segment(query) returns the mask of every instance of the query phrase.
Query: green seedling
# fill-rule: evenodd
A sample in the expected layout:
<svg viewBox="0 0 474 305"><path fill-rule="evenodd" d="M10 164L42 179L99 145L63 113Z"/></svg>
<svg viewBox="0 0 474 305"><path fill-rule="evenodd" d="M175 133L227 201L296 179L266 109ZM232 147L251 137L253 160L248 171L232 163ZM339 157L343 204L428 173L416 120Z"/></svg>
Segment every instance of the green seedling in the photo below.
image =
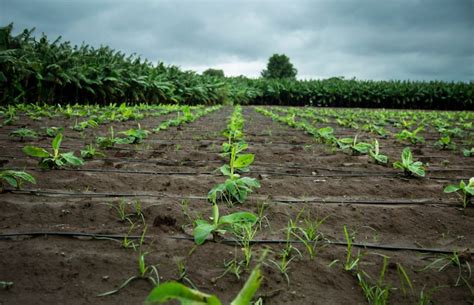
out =
<svg viewBox="0 0 474 305"><path fill-rule="evenodd" d="M419 132L424 130L424 126L421 126L416 129L412 131L405 129L399 133L395 134L395 137L401 141L408 141L413 144L422 143L424 142L424 138L422 136L418 136Z"/></svg>
<svg viewBox="0 0 474 305"><path fill-rule="evenodd" d="M320 220L316 219L317 220L311 220L309 215L304 221L304 226L297 226L293 229L291 233L299 240L303 243L308 252L310 259L314 259L316 255L316 250L319 241L323 239L323 235L319 231L320 227L329 216L327 216Z"/></svg>
<svg viewBox="0 0 474 305"><path fill-rule="evenodd" d="M49 127L45 128L45 133L47 137L55 138L58 134L63 133L64 129L65 128L59 127Z"/></svg>
<svg viewBox="0 0 474 305"><path fill-rule="evenodd" d="M209 201L215 202L219 199L224 199L231 206L235 201L242 203L245 201L249 193L253 191L254 188L260 188L260 183L254 178L246 177L242 177L236 172L247 172L249 167L254 161L254 154L238 154L248 146L236 143L231 145L230 156L230 160L228 166L227 164L219 168L222 174L229 178L224 183L216 185L209 191L208 196Z"/></svg>
<svg viewBox="0 0 474 305"><path fill-rule="evenodd" d="M210 223L202 219L195 220L194 237L195 243L199 245L203 244L208 237L211 233L224 234L227 232L237 234L243 231L244 226L249 225L254 226L257 221L257 216L252 213L248 212L238 212L227 215L220 217L219 212L218 206L215 202L212 205L213 216L212 218L213 222Z"/></svg>
<svg viewBox="0 0 474 305"><path fill-rule="evenodd" d="M140 124L138 124L138 128L134 129L130 129L126 131L121 132L118 134L122 134L126 136L128 140L127 142L131 144L138 144L142 142L147 137L150 132L150 131L142 129L141 128Z"/></svg>
<svg viewBox="0 0 474 305"><path fill-rule="evenodd" d="M140 251L138 258L138 274L130 277L121 284L117 289L102 293L97 296L101 297L108 296L114 294L118 292L129 284L133 281L143 279L141 280L146 280L150 282L154 286L159 285L160 283L159 274L156 266L152 265L147 265L145 259L145 258L148 253L141 253Z"/></svg>
<svg viewBox="0 0 474 305"><path fill-rule="evenodd" d="M60 132L52 141L52 153L43 148L32 146L26 146L23 148L23 152L28 155L34 157L40 158L39 165L41 168L50 169L54 168L58 169L67 166L74 166L72 167L82 166L84 162L82 159L75 156L74 152L60 153L59 149L62 141L63 137Z"/></svg>
<svg viewBox="0 0 474 305"><path fill-rule="evenodd" d="M88 144L90 145L86 145L85 149L81 150L80 149L80 154L83 159L92 159L95 157L105 157L105 154L97 150L97 148L92 144Z"/></svg>
<svg viewBox="0 0 474 305"><path fill-rule="evenodd" d="M194 289L189 288L182 284L177 282L166 282L153 289L147 298L144 304L161 304L173 300L177 300L183 305L189 305L193 304L198 305L221 305L222 303L217 296L204 293ZM256 292L259 289L262 278L260 263L253 270L243 287L238 294L230 304L231 305L249 305Z"/></svg>
<svg viewBox="0 0 474 305"><path fill-rule="evenodd" d="M379 143L377 139L375 139L371 149L369 151L369 155L376 163L384 165L388 163L388 158L387 156L380 153L379 147Z"/></svg>
<svg viewBox="0 0 474 305"><path fill-rule="evenodd" d="M348 149L352 151L353 154L368 154L370 149L373 147L370 143L361 142L357 142L357 136L358 138L357 134L354 138L355 139L349 138L342 138L337 140L337 144L340 148L344 150Z"/></svg>
<svg viewBox="0 0 474 305"><path fill-rule="evenodd" d="M385 283L385 277L388 265L388 257L383 256L383 265L379 276L378 281L372 284L369 282L373 282L368 274L363 271L357 273L357 278L367 300L371 305L387 305L389 299L391 288L389 284Z"/></svg>
<svg viewBox="0 0 474 305"><path fill-rule="evenodd" d="M241 276L244 271L245 261L241 260L239 261L237 258L237 253L234 253L234 257L228 262L224 261L224 264L225 270L222 274L215 278L217 280L223 277L227 274L229 273L233 274L236 278L239 281Z"/></svg>
<svg viewBox="0 0 474 305"><path fill-rule="evenodd" d="M0 289L4 289L6 290L12 287L14 283L15 282L7 281L0 281Z"/></svg>
<svg viewBox="0 0 474 305"><path fill-rule="evenodd" d="M279 261L278 262L274 260L269 260L270 262L276 266L280 273L280 274L284 276L288 287L290 286L290 279L288 273L289 269L289 265L293 260L295 257L291 255L292 254L288 252L288 248L283 248L280 257L281 257Z"/></svg>
<svg viewBox="0 0 474 305"><path fill-rule="evenodd" d="M461 197L462 201L463 208L466 208L469 203L470 203L472 198L474 195L474 177L470 178L469 182L467 185L462 179L459 185L449 185L444 188L444 193L451 193L455 192Z"/></svg>
<svg viewBox="0 0 474 305"><path fill-rule="evenodd" d="M346 258L344 266L345 271L353 272L354 271L358 269L358 267L361 257L360 250L358 253L356 257L354 259L352 256L352 246L353 240L349 233L347 228L345 224L344 226L344 235L347 245L346 254Z"/></svg>
<svg viewBox="0 0 474 305"><path fill-rule="evenodd" d="M453 143L452 138L448 135L444 136L442 136L439 140L434 143L435 147L437 147L441 149L452 149L450 150L456 149L456 145L457 144Z"/></svg>
<svg viewBox="0 0 474 305"><path fill-rule="evenodd" d="M97 121L93 119L88 119L90 120L79 122L78 123L76 119L76 122L72 129L76 131L83 131L87 128L89 127L91 128L95 128L99 126L98 122Z"/></svg>
<svg viewBox="0 0 474 305"><path fill-rule="evenodd" d="M19 138L21 142L22 141L27 138L32 139L36 139L38 136L38 134L34 131L30 129L26 128L20 128L10 132L9 136L12 137Z"/></svg>
<svg viewBox="0 0 474 305"><path fill-rule="evenodd" d="M9 184L9 185L18 189L20 189L22 186L24 182L33 183L31 184L36 184L36 182L35 178L31 175L27 173L22 171L8 170L3 170L1 171L0 172L0 193L4 191L4 184L5 182Z"/></svg>
<svg viewBox="0 0 474 305"><path fill-rule="evenodd" d="M474 147L470 148L472 149L463 149L462 152L463 156L466 157L470 157L474 156Z"/></svg>
<svg viewBox="0 0 474 305"><path fill-rule="evenodd" d="M455 286L460 286L462 280L472 291L472 287L469 283L472 274L471 267L468 260L459 255L457 252L453 252L453 254L447 255L449 254L440 255L440 257L436 259L421 270L421 271L425 271L429 269L435 269L439 272L443 271L450 266L455 266L458 270L458 276L455 283Z"/></svg>
<svg viewBox="0 0 474 305"><path fill-rule="evenodd" d="M98 137L96 138L96 142L99 146L100 148L107 149L114 147L117 144L130 144L130 142L128 138L123 138L115 137L113 128L111 125L109 135L105 137Z"/></svg>
<svg viewBox="0 0 474 305"><path fill-rule="evenodd" d="M418 161L413 162L413 158L411 150L407 147L403 149L401 156L401 162L399 161L394 162L393 165L394 168L402 169L404 172L406 176L411 176L416 175L422 177L426 176L425 175L425 170L422 162Z"/></svg>

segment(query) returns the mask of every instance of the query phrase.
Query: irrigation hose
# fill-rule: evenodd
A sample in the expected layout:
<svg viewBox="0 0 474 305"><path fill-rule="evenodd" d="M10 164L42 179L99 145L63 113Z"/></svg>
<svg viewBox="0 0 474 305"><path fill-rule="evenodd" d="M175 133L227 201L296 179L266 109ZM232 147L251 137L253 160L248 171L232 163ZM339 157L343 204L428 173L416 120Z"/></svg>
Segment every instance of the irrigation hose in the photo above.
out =
<svg viewBox="0 0 474 305"><path fill-rule="evenodd" d="M26 232L4 233L0 234L0 240L5 239L10 239L21 236L29 236L33 237L50 236L71 237L76 238L85 237L100 240L118 240L126 238L131 239L150 239L154 236L144 235L146 236L111 234L90 233L76 232L42 232L35 231L31 232ZM452 250L433 248L419 248L403 246L377 244L365 243L357 243L353 242L352 246L360 248L393 251L411 251L431 253L448 254L462 251L458 249ZM249 242L252 244L277 244L296 243L300 244L303 242L299 240L271 239L254 239ZM240 245L240 241L232 239L223 239L218 241L212 240L207 240L216 243L235 246ZM324 240L323 242L329 245L342 246L347 247L347 242L338 241ZM183 240L194 241L194 237L182 236L166 236L166 238L177 240ZM474 247L465 247L468 248L474 248Z"/></svg>

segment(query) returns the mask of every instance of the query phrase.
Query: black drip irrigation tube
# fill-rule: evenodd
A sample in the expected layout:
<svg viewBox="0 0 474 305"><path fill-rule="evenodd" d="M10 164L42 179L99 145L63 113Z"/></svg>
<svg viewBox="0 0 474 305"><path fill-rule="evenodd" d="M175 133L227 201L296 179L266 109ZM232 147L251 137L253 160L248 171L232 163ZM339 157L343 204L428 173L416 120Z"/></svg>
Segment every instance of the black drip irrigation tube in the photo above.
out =
<svg viewBox="0 0 474 305"><path fill-rule="evenodd" d="M85 233L81 232L35 232L26 232L4 233L0 234L0 240L11 239L15 239L22 236L27 237L39 237L52 236L78 238L90 238L98 240L120 240L125 238L132 239L150 239L154 237L147 235L142 236L117 234ZM447 254L451 254L455 252L460 252L460 250L452 250L433 248L420 248L404 246L363 243L350 243L355 247L367 249L371 249L391 251L412 251L430 253ZM254 239L249 242L252 244L285 244L289 243L300 244L303 242L299 240L271 239ZM235 246L241 245L240 240L228 239L224 239L220 240L207 240L209 241L221 244ZM328 245L342 246L347 247L347 242L326 240L325 239L324 243ZM166 236L167 239L194 241L194 237L182 236Z"/></svg>
<svg viewBox="0 0 474 305"><path fill-rule="evenodd" d="M358 173L353 171L347 171L347 174L324 174L303 174L282 172L266 171L259 171L257 170L252 173L274 176L279 176L315 178L315 177L324 178L363 177L382 177L403 178L405 177L398 173L384 173L367 171ZM206 172L181 172L171 171L167 172L157 171L139 171L119 170L97 169L85 169L79 168L77 169L60 169L61 171L76 172L91 172L100 173L123 174L152 175L171 175L194 176L202 175L213 176L219 176L216 171ZM446 180L450 181L469 180L471 177L436 177L432 176L430 177L426 177L427 180ZM36 168L8 168L14 170L43 171L44 173L46 170L34 167Z"/></svg>
<svg viewBox="0 0 474 305"><path fill-rule="evenodd" d="M252 197L249 199L268 201L278 204L320 204L365 205L384 206L391 205L396 206L407 205L411 206L416 205L428 205L443 206L457 208L459 204L455 202L446 201L420 200L379 200L375 201L365 200L340 200L317 198L270 198L266 196L261 196L259 197ZM109 192L97 193L68 192L60 191L36 190L4 190L5 193L49 197L61 197L84 198L111 198L142 197L159 198L185 200L209 200L206 196L183 195L173 196L162 194L136 193L107 193Z"/></svg>

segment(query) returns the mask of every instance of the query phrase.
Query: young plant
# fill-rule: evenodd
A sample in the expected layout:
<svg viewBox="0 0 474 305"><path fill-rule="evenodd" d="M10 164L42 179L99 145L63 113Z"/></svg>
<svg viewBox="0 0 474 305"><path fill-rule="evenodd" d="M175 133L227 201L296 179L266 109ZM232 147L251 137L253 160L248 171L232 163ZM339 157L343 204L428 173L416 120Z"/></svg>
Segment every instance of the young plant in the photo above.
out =
<svg viewBox="0 0 474 305"><path fill-rule="evenodd" d="M260 183L255 178L245 177L241 177L236 171L243 172L248 171L248 167L254 162L254 154L238 154L248 146L241 143L235 143L231 145L230 156L230 163L220 167L220 172L229 178L224 183L218 184L209 191L208 196L209 201L214 202L222 198L231 206L235 201L242 203L246 200L248 193L252 192L254 188L260 188Z"/></svg>
<svg viewBox="0 0 474 305"><path fill-rule="evenodd" d="M355 259L352 256L352 238L349 233L347 228L345 224L344 226L344 236L347 244L346 259L344 266L345 271L349 271L351 272L357 269L358 267L359 262L361 258L360 252L359 251Z"/></svg>
<svg viewBox="0 0 474 305"><path fill-rule="evenodd" d="M270 262L276 266L279 271L285 278L287 282L287 285L289 288L290 284L290 279L288 273L289 269L289 265L295 257L291 255L291 254L286 247L282 249L282 253L280 255L280 259L278 262L274 260L269 260Z"/></svg>
<svg viewBox="0 0 474 305"><path fill-rule="evenodd" d="M111 148L115 146L115 144L129 144L130 142L128 138L123 138L115 137L113 128L111 125L109 135L105 137L98 137L96 138L96 142L99 146L100 148L107 149Z"/></svg>
<svg viewBox="0 0 474 305"><path fill-rule="evenodd" d="M445 135L447 136L443 136L437 141L436 141L434 145L440 149L450 149L452 150L456 148L456 144L454 143L449 135Z"/></svg>
<svg viewBox="0 0 474 305"><path fill-rule="evenodd" d="M230 232L236 234L242 231L244 226L249 225L254 226L257 221L257 216L252 213L248 212L238 212L227 215L220 217L219 214L219 209L217 203L213 202L212 205L212 210L213 214L212 218L213 222L211 223L201 219L195 220L194 237L195 243L199 245L203 244L207 238L211 233L225 234L226 232Z"/></svg>
<svg viewBox="0 0 474 305"><path fill-rule="evenodd" d="M340 148L344 150L348 149L351 150L353 154L368 154L370 149L373 147L370 143L361 142L357 142L357 135L353 138L355 139L349 138L342 138L337 140L337 144Z"/></svg>
<svg viewBox="0 0 474 305"><path fill-rule="evenodd" d="M463 208L467 208L465 207L470 203L471 199L474 195L474 177L470 178L469 182L467 185L462 179L459 185L449 185L444 188L444 193L451 193L455 192L460 196L462 200Z"/></svg>
<svg viewBox="0 0 474 305"><path fill-rule="evenodd" d="M422 162L418 161L413 162L413 158L411 150L407 147L403 149L401 156L401 162L399 161L394 162L393 165L394 168L402 169L404 172L406 176L411 176L416 175L422 177L426 176L425 175L425 170Z"/></svg>
<svg viewBox="0 0 474 305"><path fill-rule="evenodd" d="M55 138L58 134L63 133L64 129L65 128L59 127L49 127L45 128L45 133L47 137Z"/></svg>
<svg viewBox="0 0 474 305"><path fill-rule="evenodd" d="M40 158L39 165L40 167L48 169L56 168L57 169L61 168L65 166L74 166L74 167L83 165L84 161L82 159L75 156L74 152L60 153L59 149L62 141L63 137L60 132L52 141L52 153L43 148L32 146L26 146L23 148L23 152L28 155L34 157Z"/></svg>
<svg viewBox="0 0 474 305"><path fill-rule="evenodd" d="M97 296L101 297L111 295L116 293L125 287L133 281L142 279L150 282L154 286L159 285L160 283L159 274L156 266L152 265L147 265L145 259L145 258L148 253L144 253L140 252L138 258L138 274L132 276L122 283L117 289L103 293L102 293Z"/></svg>
<svg viewBox="0 0 474 305"><path fill-rule="evenodd" d="M378 281L372 284L369 282L373 282L368 274L362 271L357 273L357 277L360 285L369 304L378 305L387 305L388 303L391 287L389 284L385 283L385 277L388 265L388 257L383 255L383 265L379 276Z"/></svg>
<svg viewBox="0 0 474 305"><path fill-rule="evenodd" d="M369 151L369 155L376 163L381 164L383 165L388 163L388 158L387 156L380 153L379 147L379 143L377 139L375 139L372 147Z"/></svg>
<svg viewBox="0 0 474 305"><path fill-rule="evenodd" d="M95 157L105 157L105 154L97 150L97 148L92 144L88 144L90 145L86 145L85 149L81 150L80 149L80 154L83 159L92 159Z"/></svg>
<svg viewBox="0 0 474 305"><path fill-rule="evenodd" d="M316 249L320 240L323 239L323 235L319 231L320 227L329 216L327 216L320 220L317 219L312 221L309 214L304 221L305 225L303 227L297 226L293 229L291 233L299 240L303 243L308 252L310 259L314 259L316 255Z"/></svg>
<svg viewBox="0 0 474 305"><path fill-rule="evenodd" d="M5 182L9 184L9 185L18 189L20 189L22 185L24 182L28 182L33 184L37 184L35 178L31 175L27 173L22 171L8 170L3 170L1 171L0 172L0 193L3 192L4 188L4 184Z"/></svg>
<svg viewBox="0 0 474 305"><path fill-rule="evenodd" d="M76 122L72 129L76 131L83 131L87 128L89 127L94 128L98 127L99 125L97 121L93 119L88 119L90 120L79 122L76 121Z"/></svg>
<svg viewBox="0 0 474 305"><path fill-rule="evenodd" d="M189 288L178 282L166 282L153 289L147 298L144 304L161 304L173 300L178 300L183 305L189 305L193 304L198 305L220 305L222 304L218 297L214 295L207 294L197 290ZM230 305L249 305L257 290L259 289L262 278L260 263L253 270L243 287L231 303Z"/></svg>
<svg viewBox="0 0 474 305"><path fill-rule="evenodd" d="M133 144L138 144L142 142L142 140L146 138L150 132L150 131L142 129L141 128L140 124L138 124L138 128L134 129L130 129L119 133L125 135L128 140L128 143Z"/></svg>
<svg viewBox="0 0 474 305"><path fill-rule="evenodd" d="M38 134L34 131L28 128L20 128L10 132L9 136L12 137L19 138L21 142L22 141L26 138L32 139L36 139L38 136Z"/></svg>
<svg viewBox="0 0 474 305"><path fill-rule="evenodd" d="M424 138L422 136L418 136L419 132L424 130L424 126L421 126L412 131L405 129L399 133L395 134L395 137L401 141L408 141L413 144L422 143L424 142Z"/></svg>
<svg viewBox="0 0 474 305"><path fill-rule="evenodd" d="M463 156L466 157L470 157L474 156L474 147L470 148L472 149L463 149L462 152Z"/></svg>

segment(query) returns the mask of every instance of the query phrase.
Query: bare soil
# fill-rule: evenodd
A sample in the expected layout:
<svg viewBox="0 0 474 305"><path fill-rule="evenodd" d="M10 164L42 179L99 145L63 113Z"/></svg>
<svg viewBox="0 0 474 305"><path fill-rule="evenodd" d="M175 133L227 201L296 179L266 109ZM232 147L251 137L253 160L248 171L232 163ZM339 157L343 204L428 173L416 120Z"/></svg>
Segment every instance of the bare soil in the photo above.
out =
<svg viewBox="0 0 474 305"><path fill-rule="evenodd" d="M50 138L22 142L7 137L10 131L22 126L38 130L42 127L65 126L63 149L77 152L97 136L107 134L108 125L88 130L82 134L68 129L74 121L58 118L35 121L23 117L12 126L5 126L0 129L0 162L3 168L24 168L36 177L38 185L25 185L25 189L37 192L7 192L0 195L0 230L1 234L23 232L81 232L107 234L128 234L130 224L120 221L117 211L111 206L125 200L129 214L137 200L141 203L150 238L145 243L147 263L156 265L162 282L179 278L178 261L185 262L188 278L201 290L218 295L227 304L236 294L250 272L245 272L240 280L230 274L217 279L224 271L224 262L242 254L240 248L220 243L208 242L197 248L192 240L173 239L172 237L189 237L193 220L199 215L210 217L210 205L205 198L209 189L225 179L215 170L226 162L219 154L223 138L220 134L233 108L224 107L187 125L153 134L141 144L121 146L105 151L107 156L86 162L79 170L38 170L37 161L24 155L20 149L27 143L49 148ZM259 204L268 203L265 212L267 219L255 239L284 239L288 219L295 219L302 209L314 219L328 216L320 228L326 239L344 241L343 225L355 232L356 242L418 248L432 248L463 251L463 260L471 261L469 250L474 248L473 207L461 210L458 196L444 194L443 189L447 184L474 176L474 161L451 151L436 150L428 143L416 146L415 158L431 163L426 178L405 178L395 169L370 163L366 156L352 156L317 143L301 131L281 125L258 113L251 107L244 107L245 138L256 158L249 175L259 179L262 185L245 204L232 207L222 206L222 213L241 210L257 212ZM114 295L102 297L96 295L116 288L128 278L138 273L138 253L130 249L125 249L119 241L55 236L0 238L0 281L12 281L13 287L0 290L0 304L141 304L153 287L147 280L136 280ZM271 262L263 267L264 281L257 295L263 298L265 304L367 304L357 279L343 269L346 247L321 244L314 259L309 259L304 247L297 245L304 257L292 261L289 272L290 286ZM401 287L395 264L402 264L413 283L414 293L403 294L401 289L394 289L389 304L416 304L421 290L430 291L434 304L473 304L473 294L465 284L454 287L459 271L455 265L449 265L442 271L423 268L440 255L416 251L359 249L364 255L360 266L375 279L382 265L381 254L390 257L387 281L395 288ZM392 160L398 159L402 148L392 139L380 139L381 145ZM150 130L174 115L170 114L159 118L150 117L140 121L142 128ZM253 246L255 262L264 247L272 247L271 259L278 260L277 253L283 245L257 245ZM113 123L117 132L136 126L136 122ZM353 130L336 128L336 134L355 134ZM139 235L144 226L138 224L130 234ZM473 286L474 275L467 283Z"/></svg>

